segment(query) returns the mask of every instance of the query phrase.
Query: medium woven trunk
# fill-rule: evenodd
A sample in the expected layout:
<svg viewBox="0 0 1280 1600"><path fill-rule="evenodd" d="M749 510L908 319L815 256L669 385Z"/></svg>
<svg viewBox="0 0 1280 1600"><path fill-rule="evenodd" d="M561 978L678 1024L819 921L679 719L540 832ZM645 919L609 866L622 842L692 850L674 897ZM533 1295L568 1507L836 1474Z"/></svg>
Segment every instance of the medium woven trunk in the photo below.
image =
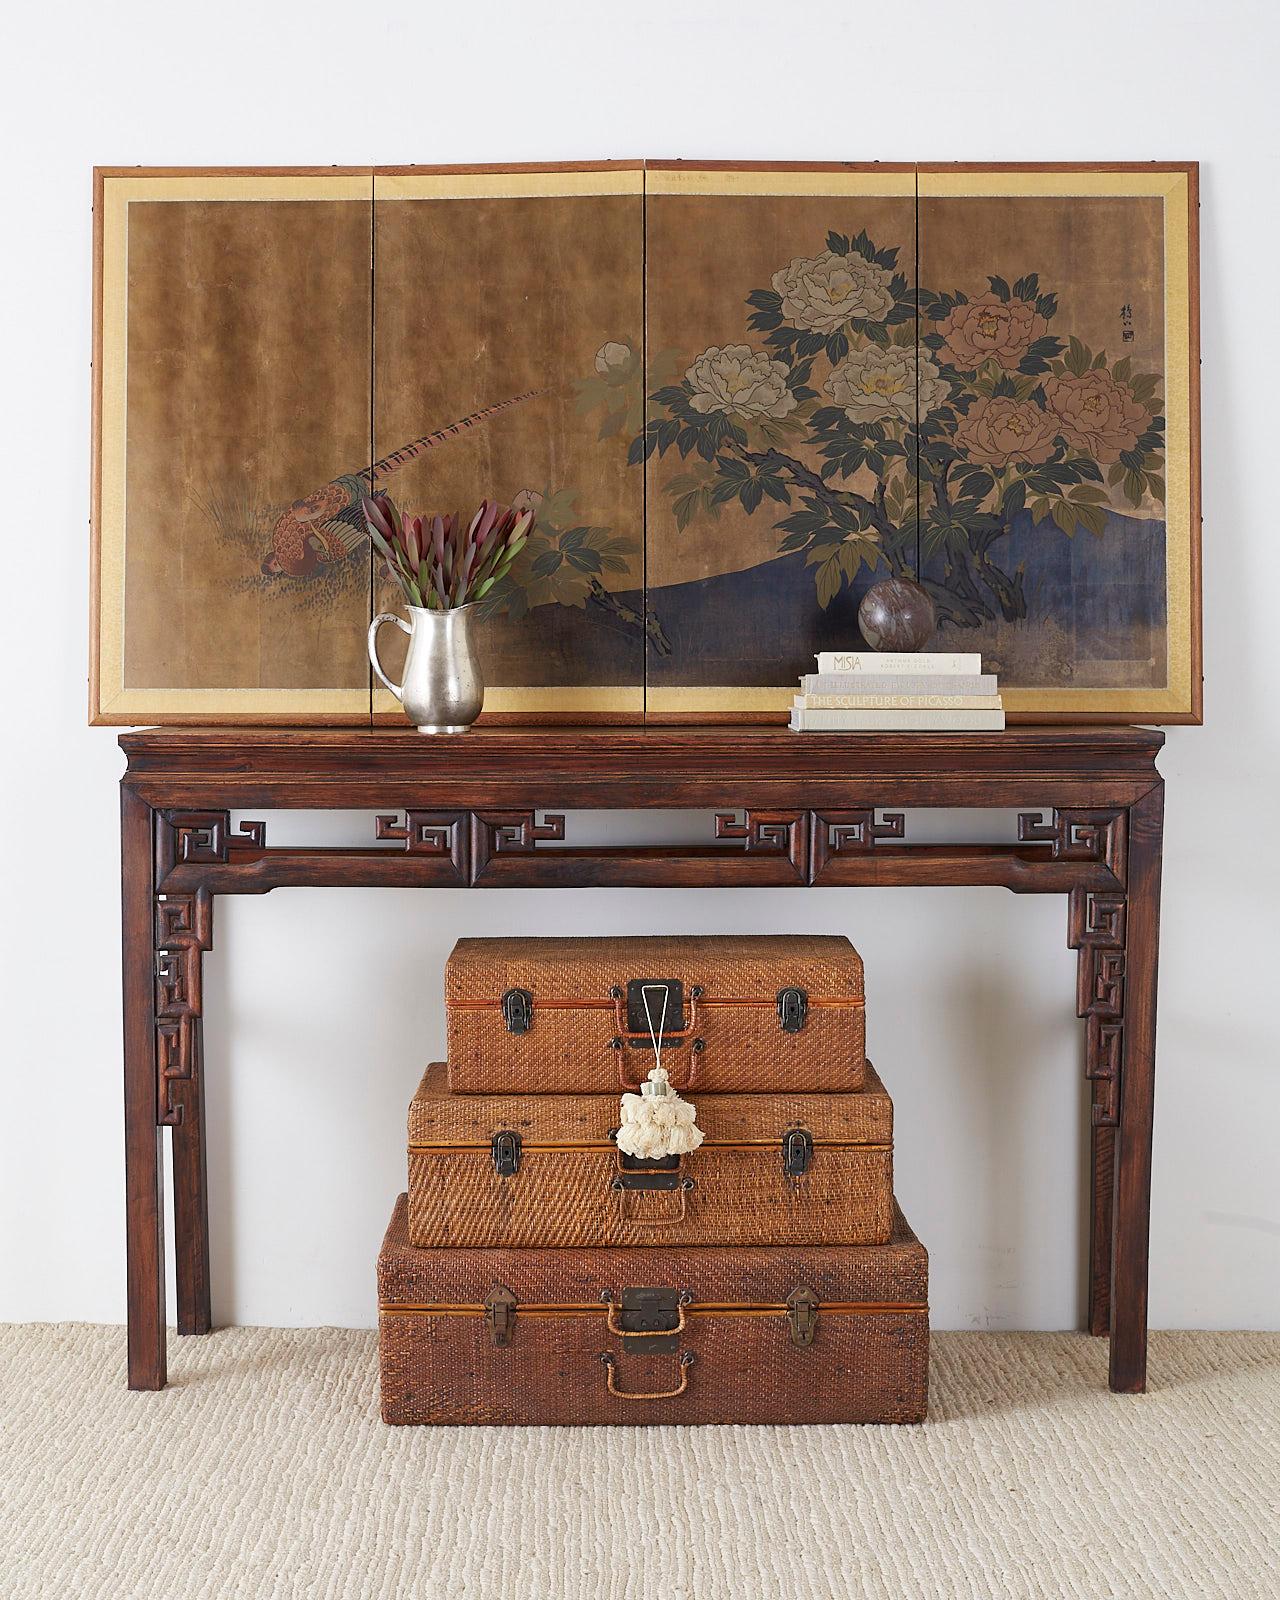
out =
<svg viewBox="0 0 1280 1600"><path fill-rule="evenodd" d="M387 1423L494 1424L916 1422L927 1412L927 1255L898 1211L888 1244L859 1248L481 1250L413 1248L408 1242L406 1196L397 1202L378 1262L382 1414Z"/></svg>
<svg viewBox="0 0 1280 1600"><path fill-rule="evenodd" d="M870 1065L861 1091L845 1094L698 1095L696 1105L705 1143L690 1154L660 1162L630 1161L611 1140L619 1119L619 1095L458 1095L449 1093L444 1066L429 1068L410 1107L408 1239L421 1247L564 1247L662 1245L883 1245L892 1229L892 1103Z"/></svg>
<svg viewBox="0 0 1280 1600"><path fill-rule="evenodd" d="M864 1067L863 963L849 941L839 936L634 937L459 940L447 962L445 983L450 1087L461 1093L600 1093L636 1088L658 1057L680 1092L849 1091L861 1086Z"/></svg>

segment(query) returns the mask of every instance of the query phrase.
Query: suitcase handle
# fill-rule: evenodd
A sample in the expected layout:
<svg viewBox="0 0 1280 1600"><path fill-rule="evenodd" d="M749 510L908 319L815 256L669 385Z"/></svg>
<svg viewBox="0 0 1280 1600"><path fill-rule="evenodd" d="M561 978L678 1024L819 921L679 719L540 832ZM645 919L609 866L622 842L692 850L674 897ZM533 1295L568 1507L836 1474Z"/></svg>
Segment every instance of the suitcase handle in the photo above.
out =
<svg viewBox="0 0 1280 1600"><path fill-rule="evenodd" d="M680 1382L675 1388L658 1391L626 1391L618 1388L615 1382L616 1358L609 1352L602 1353L600 1359L606 1370L606 1386L609 1394L625 1400L653 1400L679 1397L688 1387L690 1369L695 1358L693 1350L684 1350L679 1355Z"/></svg>
<svg viewBox="0 0 1280 1600"><path fill-rule="evenodd" d="M609 994L614 1003L616 1032L610 1045L619 1052L618 1073L620 1083L624 1089L638 1089L646 1074L634 1079L628 1077L624 1063L626 1046L633 1043L652 1046L654 1041L650 1032L630 1029L626 1012L625 990L616 983L610 989ZM702 1041L694 1037L698 1027L698 1002L703 993L702 985L694 984L689 989L687 1023L682 1029L664 1028L659 1035L663 1046L670 1044L677 1046L685 1040L693 1040L687 1074L680 1083L671 1082L678 1091L694 1086L697 1067L697 1057L702 1051Z"/></svg>
<svg viewBox="0 0 1280 1600"><path fill-rule="evenodd" d="M673 1186L672 1192L678 1195L678 1209L668 1216L652 1218L633 1215L629 1208L626 1196L634 1191L621 1174L611 1180L610 1187L616 1198L619 1221L638 1227L657 1228L679 1227L687 1218L687 1193L695 1187L695 1179L686 1176ZM651 1189L646 1192L658 1192Z"/></svg>

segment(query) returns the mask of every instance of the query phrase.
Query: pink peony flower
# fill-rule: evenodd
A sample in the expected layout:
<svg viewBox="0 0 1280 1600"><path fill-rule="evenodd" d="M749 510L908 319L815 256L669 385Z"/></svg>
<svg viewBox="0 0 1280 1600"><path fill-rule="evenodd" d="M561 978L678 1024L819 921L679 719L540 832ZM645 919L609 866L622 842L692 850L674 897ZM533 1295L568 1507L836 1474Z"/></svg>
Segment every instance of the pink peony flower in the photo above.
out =
<svg viewBox="0 0 1280 1600"><path fill-rule="evenodd" d="M960 421L955 431L955 446L972 462L1003 468L1014 462L1044 463L1053 452L1058 425L1055 418L1043 411L1032 401L1019 401L1005 395L978 399Z"/></svg>
<svg viewBox="0 0 1280 1600"><path fill-rule="evenodd" d="M1087 454L1100 463L1114 463L1123 451L1133 449L1147 421L1147 412L1134 398L1131 389L1102 368L1076 375L1068 373L1047 379L1043 385L1046 402L1060 432L1071 446Z"/></svg>
<svg viewBox="0 0 1280 1600"><path fill-rule="evenodd" d="M1037 316L1032 305L1017 299L1004 301L992 292L954 307L939 328L946 341L940 356L961 370L974 370L991 358L1007 371L1015 369L1036 338L1045 331L1047 324Z"/></svg>

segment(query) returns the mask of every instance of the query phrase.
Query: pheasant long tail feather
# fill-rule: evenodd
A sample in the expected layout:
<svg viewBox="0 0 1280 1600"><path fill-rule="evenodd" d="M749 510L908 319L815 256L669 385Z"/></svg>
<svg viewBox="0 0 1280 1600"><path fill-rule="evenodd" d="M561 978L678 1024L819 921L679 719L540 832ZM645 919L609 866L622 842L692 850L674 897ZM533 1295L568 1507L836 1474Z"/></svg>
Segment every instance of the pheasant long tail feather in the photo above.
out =
<svg viewBox="0 0 1280 1600"><path fill-rule="evenodd" d="M483 408L445 427L423 436L401 447L357 475L373 484L378 478L387 476L429 450L484 422L509 408L545 393L547 389L534 389Z"/></svg>

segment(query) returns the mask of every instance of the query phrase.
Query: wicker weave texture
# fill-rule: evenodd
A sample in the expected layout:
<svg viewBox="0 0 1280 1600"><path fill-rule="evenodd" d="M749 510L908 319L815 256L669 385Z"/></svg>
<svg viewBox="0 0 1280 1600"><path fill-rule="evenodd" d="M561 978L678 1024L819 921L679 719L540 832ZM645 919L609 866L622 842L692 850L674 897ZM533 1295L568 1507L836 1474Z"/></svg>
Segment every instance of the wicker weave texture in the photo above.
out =
<svg viewBox="0 0 1280 1600"><path fill-rule="evenodd" d="M378 1261L379 1303L443 1303L480 1307L494 1282L502 1283L524 1304L596 1303L605 1287L616 1293L626 1286L661 1285L687 1291L702 1303L782 1304L798 1284L809 1286L823 1303L882 1302L927 1303L927 1254L895 1205L893 1231L887 1245L856 1248L802 1247L768 1248L675 1247L663 1243L632 1248L522 1249L424 1249L409 1245L407 1196L402 1195L396 1204Z"/></svg>
<svg viewBox="0 0 1280 1600"><path fill-rule="evenodd" d="M586 993L605 995L610 985L638 977L680 979L687 988L700 983L712 994L716 985L721 993L772 998L780 986L793 983L822 998L863 997L863 964L848 938L829 935L730 935L701 935L465 938L457 941L445 967L445 1003L494 1001L507 987L520 986L547 999L574 999Z"/></svg>
<svg viewBox="0 0 1280 1600"><path fill-rule="evenodd" d="M865 1028L862 960L847 939L826 936L721 936L640 938L465 939L458 942L447 963L445 983L450 1086L458 1093L601 1093L638 1084L655 1063L652 1046L613 1048L620 1031L609 993L635 979L679 979L689 1011L695 986L703 991L697 1003L697 1051L690 1040L663 1049L663 1062L677 1087L705 1092L848 1091L861 1086L864 1069ZM533 996L532 1027L520 1035L507 1032L500 1005L502 994L517 987ZM784 1033L775 1008L780 989L801 988L810 1004L802 1029Z"/></svg>
<svg viewBox="0 0 1280 1600"><path fill-rule="evenodd" d="M705 1146L681 1159L679 1175L692 1180L693 1188L670 1191L617 1191L613 1186L620 1175L615 1152L607 1147L557 1151L525 1150L514 1176L498 1176L489 1150L411 1150L409 1157L409 1238L415 1246L562 1248L660 1243L732 1246L765 1244L862 1245L886 1243L892 1227L892 1153L887 1149L816 1146L808 1172L796 1178L784 1175L780 1147L747 1150Z"/></svg>
<svg viewBox="0 0 1280 1600"><path fill-rule="evenodd" d="M383 1419L396 1424L906 1423L923 1420L927 1408L928 1318L923 1297L915 1301L924 1273L924 1251L909 1238L895 1246L859 1252L827 1252L838 1274L841 1254L879 1254L883 1309L819 1309L812 1344L794 1344L785 1310L786 1293L804 1284L804 1262L791 1251L770 1251L776 1262L764 1275L788 1288L752 1313L751 1286L736 1269L739 1252L719 1252L712 1292L697 1296L672 1352L637 1354L634 1342L608 1330L600 1289L636 1281L637 1252L529 1252L541 1256L590 1256L602 1266L588 1287L596 1292L576 1310L547 1315L518 1305L509 1344L498 1345L477 1306L468 1314L401 1312L425 1274L436 1290L432 1305L443 1305L457 1275L449 1263L456 1257L489 1258L494 1252L425 1251L414 1254L448 1259L404 1272L404 1208L400 1204L380 1262L379 1344ZM701 1276L684 1252L662 1253L666 1272L653 1283ZM634 1398L675 1388L687 1378L683 1393L665 1398ZM566 1276L554 1263L548 1270L556 1280ZM626 1397L609 1392L609 1376ZM760 1271L755 1261L747 1266L747 1278ZM697 1298L706 1299L708 1310L697 1312Z"/></svg>
<svg viewBox="0 0 1280 1600"><path fill-rule="evenodd" d="M534 1143L605 1143L620 1120L618 1090L602 1094L470 1095L450 1093L444 1064L429 1065L408 1110L409 1144L487 1144L495 1132L509 1128ZM853 1092L804 1094L792 1092L694 1095L698 1124L708 1141L728 1142L780 1138L783 1128L804 1126L816 1140L858 1144L892 1144L893 1134L893 1103L870 1062L861 1088Z"/></svg>

